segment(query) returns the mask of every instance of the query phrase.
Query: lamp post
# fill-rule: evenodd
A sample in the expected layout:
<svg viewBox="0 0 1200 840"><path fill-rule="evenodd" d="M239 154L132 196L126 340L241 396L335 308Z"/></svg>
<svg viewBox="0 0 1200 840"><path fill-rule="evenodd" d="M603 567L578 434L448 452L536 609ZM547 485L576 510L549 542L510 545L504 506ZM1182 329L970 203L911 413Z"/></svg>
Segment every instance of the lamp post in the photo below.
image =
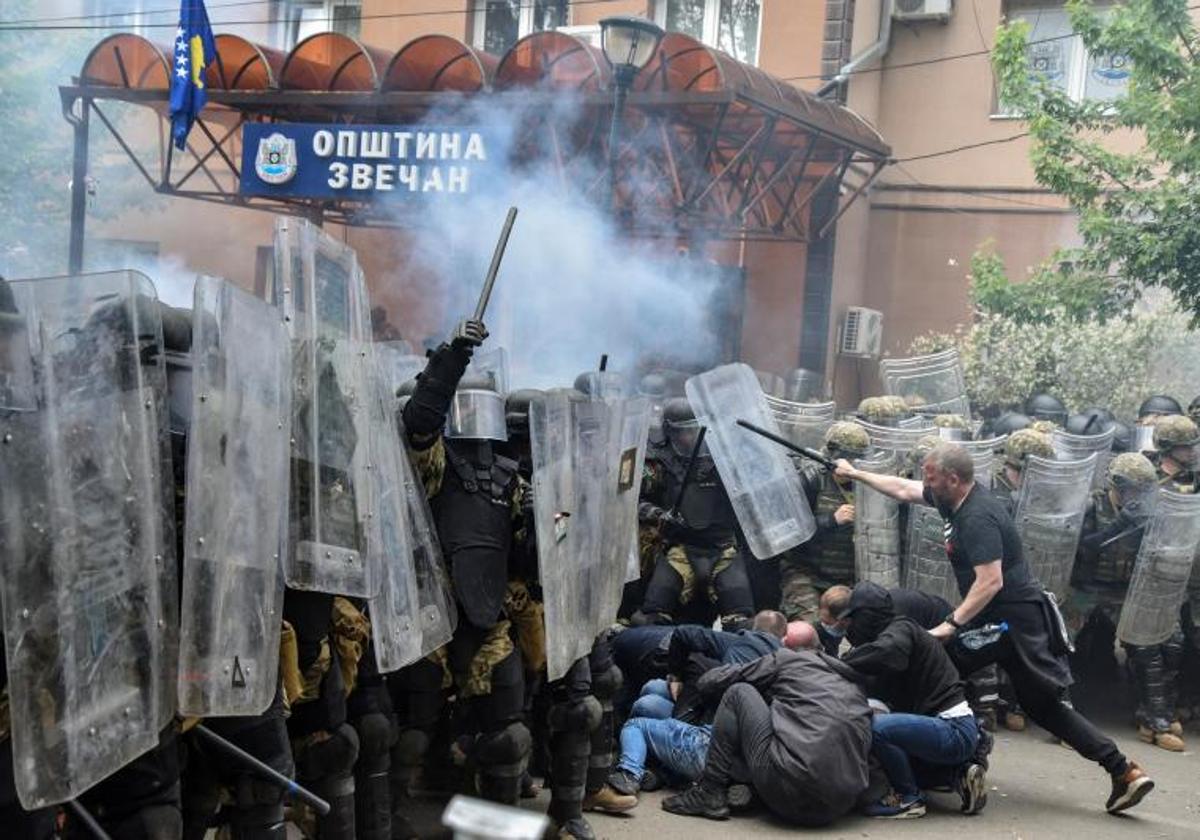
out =
<svg viewBox="0 0 1200 840"><path fill-rule="evenodd" d="M639 71L648 64L656 51L664 33L663 29L651 21L644 18L629 16L610 16L600 21L603 53L613 72L614 80L614 107L610 129L609 144L609 169L610 203L615 202L618 140L621 130L622 113L629 88Z"/></svg>

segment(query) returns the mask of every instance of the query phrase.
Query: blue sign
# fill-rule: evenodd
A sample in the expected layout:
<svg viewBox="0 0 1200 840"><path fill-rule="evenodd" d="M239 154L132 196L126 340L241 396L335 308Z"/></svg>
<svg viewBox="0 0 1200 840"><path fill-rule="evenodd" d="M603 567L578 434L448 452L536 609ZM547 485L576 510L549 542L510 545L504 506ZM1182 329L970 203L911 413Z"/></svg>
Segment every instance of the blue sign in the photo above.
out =
<svg viewBox="0 0 1200 840"><path fill-rule="evenodd" d="M480 192L495 171L494 150L485 134L469 128L446 128L400 125L346 125L283 123L249 123L244 126L240 194L250 196L322 198L366 200L389 196L406 197L418 194L453 195Z"/></svg>

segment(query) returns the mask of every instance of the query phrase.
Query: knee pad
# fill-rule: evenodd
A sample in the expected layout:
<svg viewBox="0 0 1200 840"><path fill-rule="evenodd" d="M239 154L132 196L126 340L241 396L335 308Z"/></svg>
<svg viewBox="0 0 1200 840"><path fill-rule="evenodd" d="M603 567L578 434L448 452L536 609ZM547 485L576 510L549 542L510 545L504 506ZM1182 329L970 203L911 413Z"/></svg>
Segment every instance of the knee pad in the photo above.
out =
<svg viewBox="0 0 1200 840"><path fill-rule="evenodd" d="M367 771L386 770L389 761L390 751L393 740L393 731L390 719L382 714L374 713L363 716L354 722L354 728L358 736L359 746L358 764Z"/></svg>
<svg viewBox="0 0 1200 840"><path fill-rule="evenodd" d="M343 724L333 731L327 739L312 743L296 756L298 774L301 778L315 780L351 776L359 751L359 738L354 728L348 724Z"/></svg>
<svg viewBox="0 0 1200 840"><path fill-rule="evenodd" d="M416 767L422 763L430 747L432 738L428 732L416 729L407 729L400 732L392 749L392 762L395 767Z"/></svg>
<svg viewBox="0 0 1200 840"><path fill-rule="evenodd" d="M595 699L599 701L601 705L609 704L623 685L623 676L620 669L612 665L601 671L592 673L592 692Z"/></svg>
<svg viewBox="0 0 1200 840"><path fill-rule="evenodd" d="M522 764L528 757L532 749L532 738L528 729L523 723L513 722L500 730L480 735L477 741L475 755L477 761L483 771L491 768L497 771ZM519 776L520 770L515 773Z"/></svg>
<svg viewBox="0 0 1200 840"><path fill-rule="evenodd" d="M600 703L595 697L588 696L578 700L561 703L557 703L551 707L548 719L549 727L552 732L580 732L589 733L599 726L603 712Z"/></svg>
<svg viewBox="0 0 1200 840"><path fill-rule="evenodd" d="M502 728L508 723L522 719L525 711L524 674L519 655L515 650L494 667L492 671L492 689L490 694L471 699L472 705L478 713L478 720L484 730L494 730Z"/></svg>

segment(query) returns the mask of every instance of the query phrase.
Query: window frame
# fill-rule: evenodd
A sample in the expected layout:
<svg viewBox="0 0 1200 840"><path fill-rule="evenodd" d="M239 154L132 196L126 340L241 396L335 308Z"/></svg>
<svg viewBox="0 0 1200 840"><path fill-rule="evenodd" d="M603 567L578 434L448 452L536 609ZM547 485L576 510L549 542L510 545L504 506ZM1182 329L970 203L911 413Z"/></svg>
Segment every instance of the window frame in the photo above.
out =
<svg viewBox="0 0 1200 840"><path fill-rule="evenodd" d="M721 0L701 0L704 4L701 41L706 45L714 49L720 49L720 14ZM758 67L761 57L762 33L765 3L759 0L757 24L754 39L754 61L745 63ZM653 19L659 26L665 29L667 21L667 8L670 0L655 0ZM730 56L739 61L745 61L737 56Z"/></svg>
<svg viewBox="0 0 1200 840"><path fill-rule="evenodd" d="M472 48L484 51L486 42L487 6L488 0L473 0L471 43ZM535 32L549 30L535 30L533 27L535 19L535 5L534 0L521 0L518 17L517 41ZM573 5L568 2L565 6L566 19L560 26L567 27L571 26L574 14Z"/></svg>
<svg viewBox="0 0 1200 840"><path fill-rule="evenodd" d="M1068 63L1066 84L1063 89L1068 99L1075 103L1082 102L1085 98L1090 63L1092 56L1083 43L1081 35L1072 28L1072 37L1064 40L1071 44L1072 52ZM1041 0L1041 2L1018 3L1006 2L1004 9L1005 20L1010 22L1019 19L1028 20L1028 15L1042 11L1060 10L1066 13L1066 0ZM1015 110L1008 112L1003 110L998 88L993 86L992 104L990 118L996 120L1016 120L1025 119L1025 114ZM1098 10L1102 12L1104 5L1116 5L1112 3L1099 5Z"/></svg>
<svg viewBox="0 0 1200 840"><path fill-rule="evenodd" d="M279 0L276 15L280 29L279 43L288 51L294 48L302 39L299 34L302 18L296 13L305 8L320 9L327 27L321 32L338 32L334 27L335 7L354 7L358 9L359 17L359 34L354 38L361 41L361 28L362 0Z"/></svg>

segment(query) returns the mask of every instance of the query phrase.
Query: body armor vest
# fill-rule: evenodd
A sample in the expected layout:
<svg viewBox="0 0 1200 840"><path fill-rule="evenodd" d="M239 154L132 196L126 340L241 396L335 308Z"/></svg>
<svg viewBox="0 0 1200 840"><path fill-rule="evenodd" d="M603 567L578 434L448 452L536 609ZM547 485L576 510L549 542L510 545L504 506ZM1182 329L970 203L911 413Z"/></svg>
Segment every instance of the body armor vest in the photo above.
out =
<svg viewBox="0 0 1200 840"><path fill-rule="evenodd" d="M450 569L456 595L469 621L476 626L485 629L491 627L499 617L506 590L508 561L513 539L512 499L517 483L517 462L495 455L490 441L444 439L446 462L440 491L430 502L443 552Z"/></svg>
<svg viewBox="0 0 1200 840"><path fill-rule="evenodd" d="M837 527L831 531L821 532L813 539L809 555L812 559L812 564L822 584L834 585L838 584L853 585L855 578L854 528L848 525ZM838 508L847 503L847 498L831 476L826 471L822 476L822 483L816 499L814 514L819 519L827 515L831 518Z"/></svg>
<svg viewBox="0 0 1200 840"><path fill-rule="evenodd" d="M711 458L698 459L680 505L679 512L690 527L686 544L708 547L726 546L733 543L737 520L723 483ZM664 487L663 499L664 506L673 504L682 485L687 466L687 458L679 456L668 445L655 453L663 467Z"/></svg>
<svg viewBox="0 0 1200 840"><path fill-rule="evenodd" d="M1079 571L1075 576L1079 584L1085 587L1089 584L1110 587L1128 585L1134 569L1144 530L1135 530L1102 547L1081 549ZM1092 528L1092 533L1112 532L1105 540L1133 527L1132 523L1120 524L1118 513L1111 503L1106 490L1093 493L1094 512L1085 521L1085 530Z"/></svg>

